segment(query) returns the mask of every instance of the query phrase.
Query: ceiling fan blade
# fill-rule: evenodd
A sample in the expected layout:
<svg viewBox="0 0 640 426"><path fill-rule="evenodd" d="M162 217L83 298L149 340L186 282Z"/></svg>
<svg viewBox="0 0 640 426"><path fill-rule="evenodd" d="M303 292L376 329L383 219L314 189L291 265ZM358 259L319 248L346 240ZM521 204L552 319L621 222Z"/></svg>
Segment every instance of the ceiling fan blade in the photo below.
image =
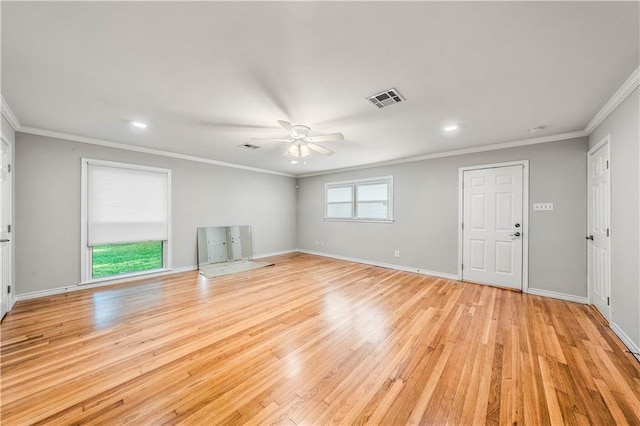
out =
<svg viewBox="0 0 640 426"><path fill-rule="evenodd" d="M333 134L319 135L311 137L308 137L307 140L311 142L324 142L331 141L344 140L344 135L341 133L331 133Z"/></svg>
<svg viewBox="0 0 640 426"><path fill-rule="evenodd" d="M255 141L264 141L283 142L291 142L291 139L279 138L250 138L250 140Z"/></svg>
<svg viewBox="0 0 640 426"><path fill-rule="evenodd" d="M288 122L289 121L278 120L278 122L285 131L286 131L294 137L298 137L298 133L296 131L293 127L292 123Z"/></svg>
<svg viewBox="0 0 640 426"><path fill-rule="evenodd" d="M324 155L329 156L334 154L334 152L328 149L313 143L307 143L307 147L311 150Z"/></svg>

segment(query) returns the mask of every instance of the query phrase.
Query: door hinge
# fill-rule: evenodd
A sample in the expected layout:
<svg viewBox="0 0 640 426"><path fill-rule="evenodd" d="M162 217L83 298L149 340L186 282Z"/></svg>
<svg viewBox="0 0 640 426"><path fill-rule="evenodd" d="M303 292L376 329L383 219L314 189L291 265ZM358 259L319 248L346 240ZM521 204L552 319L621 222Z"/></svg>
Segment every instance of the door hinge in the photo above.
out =
<svg viewBox="0 0 640 426"><path fill-rule="evenodd" d="M11 233L11 224L7 225L7 232L10 233Z"/></svg>
<svg viewBox="0 0 640 426"><path fill-rule="evenodd" d="M610 233L610 231L608 227L606 230L606 236L609 237Z"/></svg>
<svg viewBox="0 0 640 426"><path fill-rule="evenodd" d="M610 297L607 297L607 304L609 307L610 303Z"/></svg>
<svg viewBox="0 0 640 426"><path fill-rule="evenodd" d="M609 169L609 162L607 159L606 164L606 169Z"/></svg>
<svg viewBox="0 0 640 426"><path fill-rule="evenodd" d="M11 173L11 164L9 164L7 165L8 169L8 173Z"/></svg>
<svg viewBox="0 0 640 426"><path fill-rule="evenodd" d="M464 223L461 224L462 228L463 230L464 228Z"/></svg>
<svg viewBox="0 0 640 426"><path fill-rule="evenodd" d="M461 268L462 271L464 269L464 265L462 263Z"/></svg>
<svg viewBox="0 0 640 426"><path fill-rule="evenodd" d="M11 286L8 286L8 290L7 293L10 294L11 292Z"/></svg>

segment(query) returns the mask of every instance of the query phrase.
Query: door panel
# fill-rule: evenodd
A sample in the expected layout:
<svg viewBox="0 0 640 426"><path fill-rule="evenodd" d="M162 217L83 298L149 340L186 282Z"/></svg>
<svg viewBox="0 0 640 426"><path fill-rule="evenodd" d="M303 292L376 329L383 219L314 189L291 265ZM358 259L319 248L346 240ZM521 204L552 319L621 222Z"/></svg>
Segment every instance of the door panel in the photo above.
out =
<svg viewBox="0 0 640 426"><path fill-rule="evenodd" d="M11 261L12 247L10 241L11 200L10 160L11 156L10 146L3 138L0 142L0 245L0 319L4 316L9 308L9 301L10 295L8 291L11 280Z"/></svg>
<svg viewBox="0 0 640 426"><path fill-rule="evenodd" d="M523 201L523 165L463 171L463 265L462 276L465 280L518 289L522 289L523 241L522 211Z"/></svg>
<svg viewBox="0 0 640 426"><path fill-rule="evenodd" d="M471 240L470 245L470 251L471 249L470 258L470 268L479 271L486 271L485 240Z"/></svg>
<svg viewBox="0 0 640 426"><path fill-rule="evenodd" d="M610 239L609 235L610 219L610 206L609 181L610 177L609 162L609 146L608 141L600 148L589 154L589 173L588 186L589 184L588 237L594 239L588 241L588 280L592 298L592 302L603 315L608 319L610 318L610 308L609 304L610 290Z"/></svg>

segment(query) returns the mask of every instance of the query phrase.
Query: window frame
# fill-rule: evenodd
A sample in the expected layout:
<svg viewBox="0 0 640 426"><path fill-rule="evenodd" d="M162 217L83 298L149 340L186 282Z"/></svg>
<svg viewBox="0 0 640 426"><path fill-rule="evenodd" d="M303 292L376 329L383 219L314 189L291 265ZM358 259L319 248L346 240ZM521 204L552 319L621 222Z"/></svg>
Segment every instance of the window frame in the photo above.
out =
<svg viewBox="0 0 640 426"><path fill-rule="evenodd" d="M80 285L96 283L123 279L162 272L167 272L172 270L171 264L172 220L172 171L169 169L119 162L85 158L81 158L81 239L80 243L81 265L81 276ZM168 231L167 240L162 240L163 252L162 268L129 273L106 276L98 278L92 278L92 247L88 245L88 165L104 166L141 171L146 171L166 174L167 178L167 223Z"/></svg>
<svg viewBox="0 0 640 426"><path fill-rule="evenodd" d="M335 182L329 182L325 183L324 200L324 214L323 216L325 221L369 222L384 223L390 223L394 222L393 196L393 176L382 176L380 177L366 178ZM387 189L388 216L385 218L366 218L357 216L357 204L358 206L357 192L358 186L363 185L379 184L382 183L387 183ZM328 194L330 189L335 188L340 188L343 187L351 187L351 217L346 218L336 217L332 217L328 215L328 207L331 203L328 200Z"/></svg>

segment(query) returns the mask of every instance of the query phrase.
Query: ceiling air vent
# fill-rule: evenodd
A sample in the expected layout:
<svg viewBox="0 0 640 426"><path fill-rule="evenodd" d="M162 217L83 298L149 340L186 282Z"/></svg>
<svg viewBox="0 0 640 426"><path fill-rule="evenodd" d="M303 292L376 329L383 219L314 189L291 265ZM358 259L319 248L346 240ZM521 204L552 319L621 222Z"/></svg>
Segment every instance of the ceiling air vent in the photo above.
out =
<svg viewBox="0 0 640 426"><path fill-rule="evenodd" d="M248 143L246 143L239 146L242 148L248 149L252 150L255 150L261 148L260 146L255 145Z"/></svg>
<svg viewBox="0 0 640 426"><path fill-rule="evenodd" d="M401 102L405 100L402 96L397 89L393 88L367 98L369 101L379 108L385 107L389 105Z"/></svg>

